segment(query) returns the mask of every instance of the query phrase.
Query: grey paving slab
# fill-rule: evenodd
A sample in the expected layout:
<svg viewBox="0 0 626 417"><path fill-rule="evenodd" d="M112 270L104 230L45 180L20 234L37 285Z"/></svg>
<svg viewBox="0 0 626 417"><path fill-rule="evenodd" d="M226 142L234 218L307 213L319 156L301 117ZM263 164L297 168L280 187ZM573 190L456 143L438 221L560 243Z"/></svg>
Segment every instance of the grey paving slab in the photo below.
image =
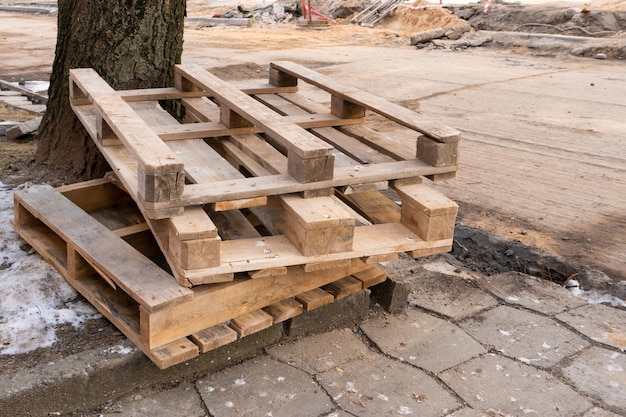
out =
<svg viewBox="0 0 626 417"><path fill-rule="evenodd" d="M407 310L405 314L394 316L389 316L362 323L361 327L365 333L384 353L420 367L435 373L442 371L486 352L482 346L457 326L447 321L419 311Z"/></svg>
<svg viewBox="0 0 626 417"><path fill-rule="evenodd" d="M196 385L203 400L212 417L243 416L291 417L296 415L316 417L329 412L335 408L330 399L318 385L311 376L291 366L265 356L247 361L198 381Z"/></svg>
<svg viewBox="0 0 626 417"><path fill-rule="evenodd" d="M340 408L359 417L378 417L386 415L407 415L425 417L431 417L445 415L448 410L452 410L460 406L456 399L433 379L415 367L383 357L363 358L349 363L344 366L332 369L318 376L319 381L327 392L332 396Z"/></svg>
<svg viewBox="0 0 626 417"><path fill-rule="evenodd" d="M561 286L552 282L528 275L517 272L508 272L491 276L479 282L479 285L509 304L523 306L529 309L550 315L554 315L585 304L585 302L571 294L568 290Z"/></svg>
<svg viewBox="0 0 626 417"><path fill-rule="evenodd" d="M621 416L612 412L599 408L595 408L589 411L590 412L585 413L583 417L623 417L623 415Z"/></svg>
<svg viewBox="0 0 626 417"><path fill-rule="evenodd" d="M473 408L488 414L497 415L569 417L581 414L592 408L591 404L583 397L548 373L499 355L489 354L479 358L475 359L442 373L439 377Z"/></svg>
<svg viewBox="0 0 626 417"><path fill-rule="evenodd" d="M570 365L563 369L563 374L577 390L600 400L603 404L615 409L626 416L626 354L620 353L597 347L593 347L574 359Z"/></svg>
<svg viewBox="0 0 626 417"><path fill-rule="evenodd" d="M322 372L350 361L368 355L375 355L350 329L345 328L335 330L328 333L313 336L290 343L281 344L267 349L268 354L275 358L294 366L310 374Z"/></svg>
<svg viewBox="0 0 626 417"><path fill-rule="evenodd" d="M328 414L326 414L322 417L353 417L353 415L347 413L341 410L337 411L334 411Z"/></svg>
<svg viewBox="0 0 626 417"><path fill-rule="evenodd" d="M590 345L585 339L566 328L557 321L550 318L526 311L504 306L500 306L494 309L472 317L459 325L484 345L492 347L503 354L529 364L545 368L551 367L562 360L586 348Z"/></svg>
<svg viewBox="0 0 626 417"><path fill-rule="evenodd" d="M557 319L561 320L574 328L581 333L598 342L621 349L626 349L626 311L619 309L610 307L603 305L595 304L593 305L587 305L565 313L558 315Z"/></svg>
<svg viewBox="0 0 626 417"><path fill-rule="evenodd" d="M413 286L409 298L410 303L435 312L455 320L461 319L484 310L498 305L498 301L482 290L476 287L475 281L462 276L430 271L423 269L418 273L418 278Z"/></svg>
<svg viewBox="0 0 626 417"><path fill-rule="evenodd" d="M446 416L447 417L491 417L494 415L490 416L489 416L481 411L469 408L464 408Z"/></svg>
<svg viewBox="0 0 626 417"><path fill-rule="evenodd" d="M101 417L120 417L173 416L200 417L207 416L202 401L193 384L185 383L171 390L156 392L149 396L133 395L127 399L119 402L103 413L95 414Z"/></svg>

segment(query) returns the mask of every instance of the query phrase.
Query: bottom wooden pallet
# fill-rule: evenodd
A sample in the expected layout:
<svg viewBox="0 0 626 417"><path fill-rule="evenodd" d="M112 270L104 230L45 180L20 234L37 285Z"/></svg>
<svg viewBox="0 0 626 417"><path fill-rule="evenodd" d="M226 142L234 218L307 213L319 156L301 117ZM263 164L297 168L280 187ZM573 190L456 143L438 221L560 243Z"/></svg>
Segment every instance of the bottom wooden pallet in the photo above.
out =
<svg viewBox="0 0 626 417"><path fill-rule="evenodd" d="M124 198L120 199L118 209L109 212L120 216L117 227L109 228L85 211L97 204L98 197L81 195L72 197L81 207L50 186L37 186L15 194L15 229L39 254L56 268L73 287L87 299L161 369L186 361L198 355L295 316L305 310L310 310L385 280L385 272L358 259L340 267L308 272L301 266L290 267L284 275L252 278L247 274L237 274L233 282L201 286L190 289L179 286L158 257L160 251L150 232L142 224L128 225L124 218ZM109 218L104 224L116 224Z"/></svg>

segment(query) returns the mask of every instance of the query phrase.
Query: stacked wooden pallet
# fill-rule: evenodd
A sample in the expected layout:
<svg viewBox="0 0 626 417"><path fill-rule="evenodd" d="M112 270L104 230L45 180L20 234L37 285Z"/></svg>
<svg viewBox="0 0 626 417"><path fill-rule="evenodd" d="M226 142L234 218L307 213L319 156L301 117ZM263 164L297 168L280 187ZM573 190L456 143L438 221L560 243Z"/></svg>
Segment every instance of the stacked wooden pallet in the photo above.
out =
<svg viewBox="0 0 626 417"><path fill-rule="evenodd" d="M79 69L70 71L71 106L115 172L107 178L54 190L43 186L15 194L15 229L161 368L172 365L293 316L383 281L387 276L375 265L404 251L416 257L450 250L457 205L421 181L423 176L433 179L452 178L457 170L459 131L422 118L416 113L290 62L272 63L268 85L230 85L196 66L176 65L176 87L145 90L114 91L93 70ZM180 101L186 112L185 122L180 124L156 103L170 99ZM397 126L393 134L383 134L367 126L366 112ZM329 108L310 98L330 93ZM388 188L394 189L395 198L389 198Z"/></svg>

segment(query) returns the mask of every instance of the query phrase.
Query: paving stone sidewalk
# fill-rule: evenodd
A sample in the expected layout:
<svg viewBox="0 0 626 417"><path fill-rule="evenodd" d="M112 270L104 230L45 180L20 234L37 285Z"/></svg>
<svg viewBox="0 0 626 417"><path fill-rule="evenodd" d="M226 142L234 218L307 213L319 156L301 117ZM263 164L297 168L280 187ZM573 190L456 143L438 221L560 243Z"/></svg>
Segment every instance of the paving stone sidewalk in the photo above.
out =
<svg viewBox="0 0 626 417"><path fill-rule="evenodd" d="M587 304L558 285L519 273L506 273L487 278L454 266L445 272L426 263L405 272L412 289L408 306L403 313L392 315L375 308L360 325L302 338L268 347L262 355L194 381L172 381L171 387L154 389L121 399L85 416L254 416L277 417L309 416L316 417L442 416L459 417L531 416L598 417L626 416L626 311L602 305Z"/></svg>

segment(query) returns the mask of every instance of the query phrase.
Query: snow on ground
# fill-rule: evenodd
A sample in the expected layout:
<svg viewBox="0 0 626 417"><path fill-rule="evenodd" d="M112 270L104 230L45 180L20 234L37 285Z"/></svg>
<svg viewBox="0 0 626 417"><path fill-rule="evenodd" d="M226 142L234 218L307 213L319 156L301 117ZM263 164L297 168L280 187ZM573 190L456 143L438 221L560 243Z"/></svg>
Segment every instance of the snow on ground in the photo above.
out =
<svg viewBox="0 0 626 417"><path fill-rule="evenodd" d="M85 301L77 298L77 293L65 280L15 233L10 224L13 219L13 191L0 182L0 354L10 355L24 353L43 347L50 346L57 340L55 328L66 323L79 328L85 320L100 317L95 309Z"/></svg>

